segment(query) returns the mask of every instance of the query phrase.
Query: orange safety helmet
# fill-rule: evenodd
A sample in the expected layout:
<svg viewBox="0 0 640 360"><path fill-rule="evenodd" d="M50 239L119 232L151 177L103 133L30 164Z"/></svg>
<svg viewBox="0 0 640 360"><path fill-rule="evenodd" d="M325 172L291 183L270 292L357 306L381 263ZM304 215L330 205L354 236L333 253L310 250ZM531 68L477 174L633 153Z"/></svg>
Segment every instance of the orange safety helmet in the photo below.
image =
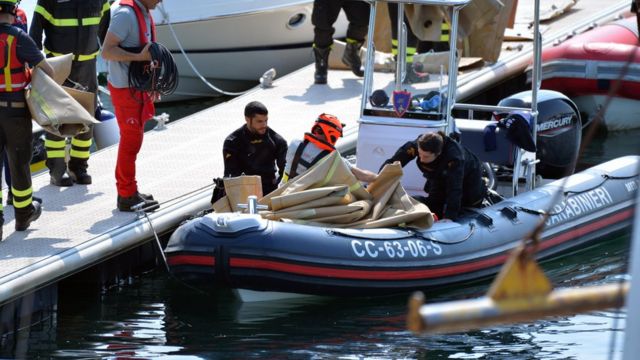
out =
<svg viewBox="0 0 640 360"><path fill-rule="evenodd" d="M322 113L316 120L312 128L312 133L325 136L326 141L333 145L337 142L338 138L343 136L343 128L346 124L341 123L337 117L333 115Z"/></svg>

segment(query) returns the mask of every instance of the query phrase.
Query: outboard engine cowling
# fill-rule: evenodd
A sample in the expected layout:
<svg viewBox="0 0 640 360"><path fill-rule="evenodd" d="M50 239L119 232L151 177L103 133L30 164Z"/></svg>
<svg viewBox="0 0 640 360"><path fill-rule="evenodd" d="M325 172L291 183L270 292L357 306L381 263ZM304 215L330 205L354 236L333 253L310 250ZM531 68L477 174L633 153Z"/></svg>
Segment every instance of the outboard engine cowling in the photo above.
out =
<svg viewBox="0 0 640 360"><path fill-rule="evenodd" d="M539 90L538 95L537 142L537 157L540 161L536 168L536 173L546 178L559 178L572 174L575 170L575 165L581 143L582 127L580 116L576 105L562 93L550 90ZM505 98L498 103L499 106L531 108L532 91L524 91Z"/></svg>

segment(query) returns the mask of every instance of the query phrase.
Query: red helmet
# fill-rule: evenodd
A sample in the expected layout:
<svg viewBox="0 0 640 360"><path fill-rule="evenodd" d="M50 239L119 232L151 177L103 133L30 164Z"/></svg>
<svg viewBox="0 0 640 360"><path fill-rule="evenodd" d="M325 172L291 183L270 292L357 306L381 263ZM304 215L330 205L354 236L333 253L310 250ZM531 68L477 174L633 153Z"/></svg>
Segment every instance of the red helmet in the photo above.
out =
<svg viewBox="0 0 640 360"><path fill-rule="evenodd" d="M337 117L333 115L322 113L316 120L312 129L312 133L316 134L320 134L325 136L326 141L333 145L337 142L338 138L343 136L343 128L346 124L341 123Z"/></svg>

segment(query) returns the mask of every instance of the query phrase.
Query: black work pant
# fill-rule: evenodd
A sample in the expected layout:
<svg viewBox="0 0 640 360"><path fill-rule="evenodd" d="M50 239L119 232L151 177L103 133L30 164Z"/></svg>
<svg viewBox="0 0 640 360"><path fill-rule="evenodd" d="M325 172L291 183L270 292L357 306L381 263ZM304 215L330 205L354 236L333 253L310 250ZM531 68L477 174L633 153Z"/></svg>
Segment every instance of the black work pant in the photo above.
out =
<svg viewBox="0 0 640 360"><path fill-rule="evenodd" d="M369 13L370 9L368 3L358 0L315 0L313 5L312 22L314 26L314 43L317 48L327 48L333 44L333 35L335 30L333 26L339 15L340 10L344 9L346 15L349 22L347 33L347 38L362 42L367 34L369 21Z"/></svg>
<svg viewBox="0 0 640 360"><path fill-rule="evenodd" d="M96 94L94 98L94 107L93 112L89 111L90 114L95 115L95 107L97 104L97 88L98 90L96 71L96 59L83 61L73 61L70 75L63 84L64 86ZM82 141L86 141L92 139L93 135L93 127L90 127L89 131L74 136L75 139ZM65 140L65 138L46 132L45 139L53 141L60 141ZM89 148L79 147L72 143L72 150L83 152L88 152ZM49 148L48 150L59 150L58 148L54 149ZM82 157L81 161L86 161L86 159Z"/></svg>
<svg viewBox="0 0 640 360"><path fill-rule="evenodd" d="M6 152L8 159L8 164L12 179L12 187L19 191L24 191L29 190L30 195L24 196L17 196L13 198L17 201L25 200L31 197L32 183L30 169L30 164L32 156L32 123L31 116L25 104L25 108L14 108L10 106L0 106L0 153Z"/></svg>

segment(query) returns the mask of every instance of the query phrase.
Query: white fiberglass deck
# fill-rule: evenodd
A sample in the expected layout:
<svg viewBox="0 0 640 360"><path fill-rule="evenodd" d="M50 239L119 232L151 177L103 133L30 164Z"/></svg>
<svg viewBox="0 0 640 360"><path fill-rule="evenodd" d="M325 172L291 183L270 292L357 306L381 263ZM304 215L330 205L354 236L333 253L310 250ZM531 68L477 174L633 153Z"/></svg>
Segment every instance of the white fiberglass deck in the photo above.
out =
<svg viewBox="0 0 640 360"><path fill-rule="evenodd" d="M147 132L137 163L137 175L140 191L151 193L161 202L161 209L149 215L156 231L163 232L173 228L185 217L207 207L210 199L212 177L222 176L223 164L221 150L224 137L244 123L243 110L246 103L253 100L263 101L269 109L269 125L288 140L300 137L307 131L318 114L325 112L337 115L346 125L347 132L356 131L359 114L362 80L347 71L330 71L328 85L313 85L313 65L307 67L276 81L273 88L254 90L245 95L169 124L166 130ZM0 245L0 304L138 245L152 236L148 223L137 219L135 214L119 212L116 208L116 194L114 174L117 145L93 154L89 162L94 184L88 186L80 185L64 188L49 185L49 174L43 173L34 177L33 186L36 195L44 200L42 216L25 232L14 232L13 207L5 207L4 237ZM553 24L556 33L569 31L568 24L581 22L599 12L600 0L582 0L560 22ZM375 81L377 86L389 81L393 75L389 73L387 78ZM627 1L616 2L618 8L629 6ZM471 74L462 75L458 81L463 82ZM528 6L528 1L520 0L521 6ZM511 56L506 51L501 57Z"/></svg>

